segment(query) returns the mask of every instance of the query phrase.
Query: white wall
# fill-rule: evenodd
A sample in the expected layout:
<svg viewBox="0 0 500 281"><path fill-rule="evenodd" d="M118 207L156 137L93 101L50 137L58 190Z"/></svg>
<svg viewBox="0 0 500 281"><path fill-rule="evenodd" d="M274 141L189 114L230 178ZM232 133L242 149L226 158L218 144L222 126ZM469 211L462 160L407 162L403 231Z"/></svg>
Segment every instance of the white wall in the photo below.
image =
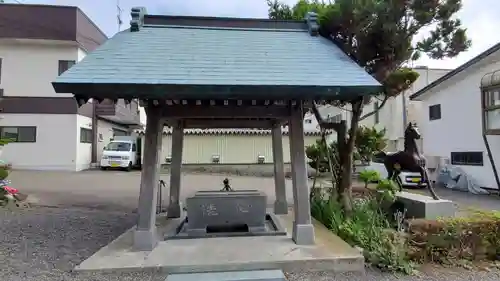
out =
<svg viewBox="0 0 500 281"><path fill-rule="evenodd" d="M56 94L51 83L58 75L58 64L59 60L73 60L78 61L78 47L69 45L48 44L36 43L33 41L20 41L0 40L0 58L2 58L2 71L1 86L4 90L4 96L40 96L65 97L72 96L72 94Z"/></svg>
<svg viewBox="0 0 500 281"><path fill-rule="evenodd" d="M423 146L425 154L429 156L438 156L450 158L450 152L483 151L484 166L459 166L476 179L482 187L497 188L482 136L482 118L480 81L485 73L500 69L500 54L497 54L469 69L444 82L421 97L423 113L419 122L424 139ZM488 137L494 160L500 169L500 136L490 136ZM441 119L429 121L428 106L437 104L441 104Z"/></svg>
<svg viewBox="0 0 500 281"><path fill-rule="evenodd" d="M113 128L125 131L128 131L128 128L124 126L120 126L103 120L98 120L98 136L97 155L97 159L101 159L103 150L106 145L110 142L113 137Z"/></svg>
<svg viewBox="0 0 500 281"><path fill-rule="evenodd" d="M37 132L36 143L11 143L5 146L2 153L2 159L12 164L14 168L21 169L48 170L66 170L75 171L76 158L75 128L76 120L76 115L50 114L6 114L0 116L0 126L37 126Z"/></svg>
<svg viewBox="0 0 500 281"><path fill-rule="evenodd" d="M212 164L212 155L219 155L220 159L220 164L256 164L259 155L264 156L266 163L273 163L272 144L272 140L270 135L184 135L183 164ZM165 158L171 156L171 135L163 135L160 163L165 164ZM284 159L285 163L290 163L290 156L289 139L288 135L283 135L283 145ZM305 136L305 146L315 143L320 136ZM144 144L144 136L142 136L142 143ZM144 151L144 145L141 150Z"/></svg>
<svg viewBox="0 0 500 281"><path fill-rule="evenodd" d="M76 140L76 159L77 157L76 166L78 171L90 168L91 160L91 143L84 143L80 142L80 132L81 132L80 128L92 129L92 119L81 115L76 115L76 122L75 126L74 131L76 131L75 135L76 137L75 142Z"/></svg>

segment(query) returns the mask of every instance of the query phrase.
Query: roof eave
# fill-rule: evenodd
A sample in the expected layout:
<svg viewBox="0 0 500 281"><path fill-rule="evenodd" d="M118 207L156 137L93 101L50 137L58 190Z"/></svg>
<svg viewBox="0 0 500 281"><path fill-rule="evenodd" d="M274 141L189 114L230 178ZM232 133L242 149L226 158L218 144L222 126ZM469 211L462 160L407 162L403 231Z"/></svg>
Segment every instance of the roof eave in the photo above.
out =
<svg viewBox="0 0 500 281"><path fill-rule="evenodd" d="M382 90L382 86L378 85L327 86L295 85L183 85L161 84L105 83L77 82L74 83L57 81L52 83L54 88L57 93L73 93L77 99L101 98L116 99L144 98L155 99L257 99L283 99L288 100L292 99L313 100L351 100L363 96L372 95L378 93Z"/></svg>
<svg viewBox="0 0 500 281"><path fill-rule="evenodd" d="M422 100L417 98L423 95L430 90L434 88L447 80L464 71L489 56L499 51L500 51L500 42L465 63L428 85L416 93L410 96L410 100Z"/></svg>

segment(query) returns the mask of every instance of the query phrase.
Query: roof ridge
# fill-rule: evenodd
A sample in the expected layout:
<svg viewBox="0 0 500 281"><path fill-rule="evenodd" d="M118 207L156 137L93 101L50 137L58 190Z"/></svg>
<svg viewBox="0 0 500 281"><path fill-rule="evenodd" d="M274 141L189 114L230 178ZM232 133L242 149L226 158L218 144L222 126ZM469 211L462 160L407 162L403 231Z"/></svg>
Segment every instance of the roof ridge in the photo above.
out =
<svg viewBox="0 0 500 281"><path fill-rule="evenodd" d="M285 28L281 29L258 28L230 27L220 27L200 26L178 25L158 25L146 24L142 26L144 27L142 28L168 28L189 29L193 29L216 30L227 30L250 31L258 31L281 32L307 32L307 29L296 29L288 28L290 29Z"/></svg>

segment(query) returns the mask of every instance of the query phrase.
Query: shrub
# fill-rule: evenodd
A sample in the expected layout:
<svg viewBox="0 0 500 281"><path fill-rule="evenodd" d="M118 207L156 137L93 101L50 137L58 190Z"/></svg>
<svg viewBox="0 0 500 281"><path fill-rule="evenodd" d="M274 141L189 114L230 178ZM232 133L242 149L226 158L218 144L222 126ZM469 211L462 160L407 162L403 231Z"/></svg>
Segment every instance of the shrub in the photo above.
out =
<svg viewBox="0 0 500 281"><path fill-rule="evenodd" d="M369 183L378 182L381 180L381 175L377 171L368 169L360 172L359 177L359 179L365 183L365 188L367 188Z"/></svg>
<svg viewBox="0 0 500 281"><path fill-rule="evenodd" d="M8 168L4 167L0 167L0 180L4 180L8 177L9 173L9 172Z"/></svg>
<svg viewBox="0 0 500 281"><path fill-rule="evenodd" d="M483 259L498 260L500 257L500 212L482 211L473 211L469 217L434 220L426 220L422 219L414 220L409 223L409 236L411 248L411 258L420 262L426 262L453 263L459 260L485 260Z"/></svg>
<svg viewBox="0 0 500 281"><path fill-rule="evenodd" d="M353 213L348 216L344 213L343 209L339 203L335 200L330 200L318 197L313 197L311 204L311 212L313 217L322 223L333 232L352 246L357 246L363 248L363 252L366 260L375 266L385 269L410 273L414 269L407 253L408 248L405 237L398 233L391 230L391 226L389 221L383 212L381 212L377 201L374 196L366 199L355 200L353 204Z"/></svg>

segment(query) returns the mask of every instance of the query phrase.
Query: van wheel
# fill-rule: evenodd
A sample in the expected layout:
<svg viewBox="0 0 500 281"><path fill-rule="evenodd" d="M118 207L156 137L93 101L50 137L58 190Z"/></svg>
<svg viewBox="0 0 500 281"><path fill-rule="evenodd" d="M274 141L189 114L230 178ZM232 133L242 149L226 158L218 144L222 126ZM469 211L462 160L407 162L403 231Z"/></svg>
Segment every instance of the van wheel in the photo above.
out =
<svg viewBox="0 0 500 281"><path fill-rule="evenodd" d="M130 172L131 171L133 166L132 167L132 162L129 162L129 164L127 168L126 169L127 172Z"/></svg>

